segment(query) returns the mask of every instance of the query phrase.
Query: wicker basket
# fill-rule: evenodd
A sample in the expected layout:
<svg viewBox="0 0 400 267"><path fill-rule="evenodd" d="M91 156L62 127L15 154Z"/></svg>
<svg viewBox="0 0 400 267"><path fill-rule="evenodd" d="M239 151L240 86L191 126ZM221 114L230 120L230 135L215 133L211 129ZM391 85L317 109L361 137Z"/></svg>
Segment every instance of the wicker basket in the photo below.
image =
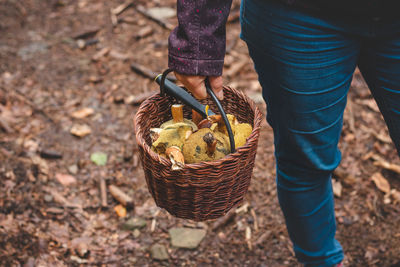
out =
<svg viewBox="0 0 400 267"><path fill-rule="evenodd" d="M154 95L142 103L135 117L135 132L141 160L148 188L158 206L165 209L171 214L177 217L199 221L218 218L224 215L234 206L241 202L249 186L255 159L262 117L261 112L249 98L241 92L229 87L224 87L224 99L221 103L226 112L235 115L240 122L247 122L253 126L253 130L245 145L239 148L233 153L219 160L192 164L186 164L182 170L175 171L171 170L171 163L169 159L160 156L151 150L150 129L157 127L167 120L171 120L170 105L180 102L169 96ZM209 105L212 110L218 110L210 98L200 102ZM191 110L185 106L183 115L187 118L191 117Z"/></svg>

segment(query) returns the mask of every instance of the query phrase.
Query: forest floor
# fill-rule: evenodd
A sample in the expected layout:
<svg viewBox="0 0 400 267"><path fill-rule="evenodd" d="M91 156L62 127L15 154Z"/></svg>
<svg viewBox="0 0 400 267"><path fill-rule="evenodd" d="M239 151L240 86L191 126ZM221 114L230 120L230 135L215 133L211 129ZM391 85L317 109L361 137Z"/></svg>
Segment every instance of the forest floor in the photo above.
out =
<svg viewBox="0 0 400 267"><path fill-rule="evenodd" d="M153 10L158 6L175 10L175 0L136 1L123 11L119 10L124 1L66 0L7 0L0 2L0 178L0 266L69 266L82 265L137 266L300 266L295 259L276 194L272 130L264 119L262 126L255 166L250 187L243 204L226 223L216 229L214 221L196 222L175 218L157 207L148 191L140 161L133 126L133 117L143 97L158 89L152 79L131 69L131 63L159 73L167 67L167 40L171 25L176 25L176 16L160 18L168 23L163 26L142 15L138 10ZM344 249L348 266L400 266L400 174L398 170L400 162L378 109L360 73L356 71L349 94L340 146L344 158L334 176L336 220L338 224L337 237ZM239 37L238 1L234 1L227 29L227 52L224 71L225 84L244 91L266 113L260 86L245 44ZM196 249L177 248L171 245L169 231L173 226L204 230L207 234ZM107 189L107 202L103 206L99 183L117 186L134 199L135 208L127 211L126 217L120 217L113 208L119 204ZM165 260L155 260L151 250L157 244L168 253ZM91 155L108 155L106 164L92 162ZM140 224L128 227L126 222L133 218Z"/></svg>

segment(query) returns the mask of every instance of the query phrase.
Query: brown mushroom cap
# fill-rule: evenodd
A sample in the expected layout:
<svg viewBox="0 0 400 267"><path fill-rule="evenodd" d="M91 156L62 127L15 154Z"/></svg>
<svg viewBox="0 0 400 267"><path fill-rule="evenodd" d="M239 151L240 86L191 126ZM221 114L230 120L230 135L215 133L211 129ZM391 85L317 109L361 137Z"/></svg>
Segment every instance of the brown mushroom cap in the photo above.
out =
<svg viewBox="0 0 400 267"><path fill-rule="evenodd" d="M214 133L208 128L199 129L199 130L191 135L189 137L184 144L182 151L185 159L185 163L196 163L204 161L210 161L222 158L229 153L229 141L227 137L220 133ZM212 156L208 154L208 147L206 143L203 138L207 133L212 133L216 141L216 146L215 151Z"/></svg>

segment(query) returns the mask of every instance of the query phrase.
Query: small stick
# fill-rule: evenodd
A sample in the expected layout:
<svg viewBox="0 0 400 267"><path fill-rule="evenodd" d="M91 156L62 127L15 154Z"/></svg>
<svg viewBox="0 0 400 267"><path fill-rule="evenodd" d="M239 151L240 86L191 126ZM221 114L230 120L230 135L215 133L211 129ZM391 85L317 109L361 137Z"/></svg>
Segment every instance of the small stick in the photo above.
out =
<svg viewBox="0 0 400 267"><path fill-rule="evenodd" d="M245 237L249 250L252 250L252 246L251 237L252 236L251 229L249 226L247 226L245 232Z"/></svg>
<svg viewBox="0 0 400 267"><path fill-rule="evenodd" d="M234 209L231 209L226 215L222 217L215 221L211 228L214 231L218 229L223 226L224 226L234 219L236 215L236 213Z"/></svg>
<svg viewBox="0 0 400 267"><path fill-rule="evenodd" d="M129 0L124 3L111 10L112 13L116 15L119 15L133 4L133 1Z"/></svg>
<svg viewBox="0 0 400 267"><path fill-rule="evenodd" d="M134 154L133 157L133 161L132 166L133 168L137 168L139 164L139 158L137 154Z"/></svg>
<svg viewBox="0 0 400 267"><path fill-rule="evenodd" d="M101 206L104 208L108 207L107 206L107 196L106 187L106 183L103 177L100 177L100 188L101 202Z"/></svg>
<svg viewBox="0 0 400 267"><path fill-rule="evenodd" d="M171 107L171 111L174 123L183 122L183 105L181 104L173 104Z"/></svg>
<svg viewBox="0 0 400 267"><path fill-rule="evenodd" d="M152 20L159 24L161 26L169 30L173 30L174 26L167 22L163 20L156 17L155 17L148 12L147 11L143 6L137 6L136 9L139 13Z"/></svg>
<svg viewBox="0 0 400 267"><path fill-rule="evenodd" d="M158 73L154 72L147 68L139 64L135 63L131 63L130 68L131 66L131 70L148 78L154 80ZM173 82L175 82L177 81L176 77L172 76L168 76L167 79Z"/></svg>
<svg viewBox="0 0 400 267"><path fill-rule="evenodd" d="M109 190L112 196L119 202L127 208L133 208L134 204L133 199L116 186L114 185L110 185L109 188Z"/></svg>
<svg viewBox="0 0 400 267"><path fill-rule="evenodd" d="M400 174L400 165L393 164L383 160L379 161L374 162L374 165L377 166L381 167L383 168L397 173Z"/></svg>
<svg viewBox="0 0 400 267"><path fill-rule="evenodd" d="M254 229L256 233L258 230L258 221L257 216L253 208L252 210L251 208L250 212L253 218L254 222Z"/></svg>
<svg viewBox="0 0 400 267"><path fill-rule="evenodd" d="M129 99L127 99L125 100L125 104L135 105L139 105L148 98L153 95L158 93L160 91L153 90L152 91L141 93L137 95L135 95Z"/></svg>

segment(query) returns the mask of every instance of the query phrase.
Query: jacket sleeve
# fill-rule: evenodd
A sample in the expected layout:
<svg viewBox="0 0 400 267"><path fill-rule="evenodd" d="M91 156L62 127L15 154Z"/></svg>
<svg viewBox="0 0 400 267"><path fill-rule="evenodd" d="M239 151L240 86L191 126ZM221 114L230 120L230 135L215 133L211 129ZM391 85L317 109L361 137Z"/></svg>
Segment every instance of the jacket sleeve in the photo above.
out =
<svg viewBox="0 0 400 267"><path fill-rule="evenodd" d="M226 39L226 22L231 6L232 0L177 0L177 9L178 25L171 33L169 37L169 67L178 73L191 75L218 76L222 74L225 53Z"/></svg>

